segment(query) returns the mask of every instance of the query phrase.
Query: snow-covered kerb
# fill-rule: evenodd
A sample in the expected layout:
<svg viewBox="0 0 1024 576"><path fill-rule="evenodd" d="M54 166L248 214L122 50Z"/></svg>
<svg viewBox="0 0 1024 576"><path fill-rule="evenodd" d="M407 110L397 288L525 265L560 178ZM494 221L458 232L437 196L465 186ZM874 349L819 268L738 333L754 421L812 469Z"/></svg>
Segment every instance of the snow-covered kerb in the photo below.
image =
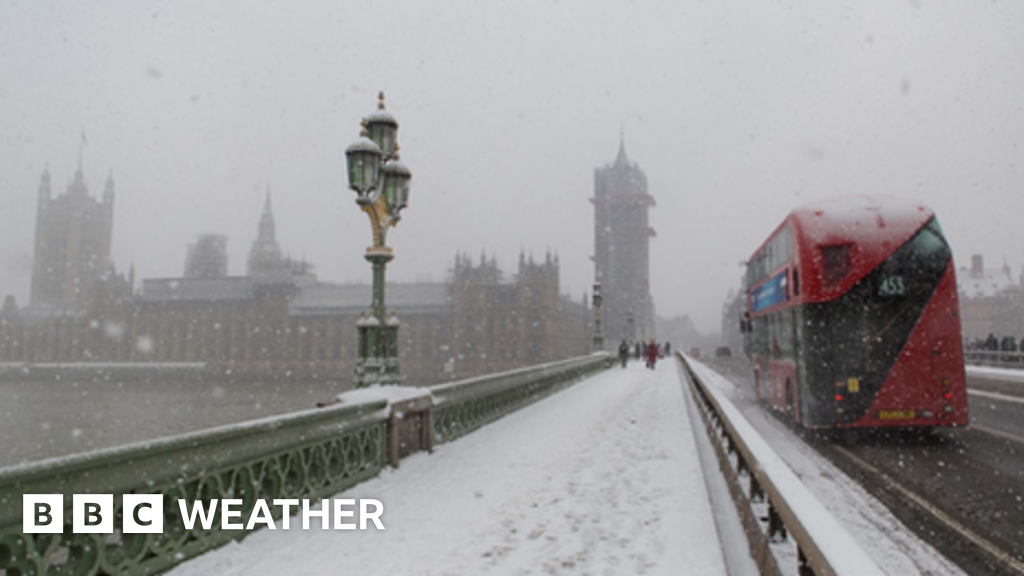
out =
<svg viewBox="0 0 1024 576"><path fill-rule="evenodd" d="M867 576L884 574L762 438L724 395L705 385L695 369L684 356L678 355L719 460L720 467L730 484L730 490L750 542L752 556L758 564L762 574L779 574L780 570L768 544L773 540L791 535L797 547L800 575L809 570L818 576L831 575ZM768 511L767 526L763 527L751 504L765 499ZM741 475L749 478L749 494L740 485Z"/></svg>

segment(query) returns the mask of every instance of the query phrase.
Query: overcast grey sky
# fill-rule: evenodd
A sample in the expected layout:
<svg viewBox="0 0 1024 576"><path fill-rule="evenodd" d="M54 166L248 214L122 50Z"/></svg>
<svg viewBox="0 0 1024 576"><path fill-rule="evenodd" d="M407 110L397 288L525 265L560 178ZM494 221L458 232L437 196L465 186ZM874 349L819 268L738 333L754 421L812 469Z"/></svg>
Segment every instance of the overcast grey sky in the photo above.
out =
<svg viewBox="0 0 1024 576"><path fill-rule="evenodd" d="M1018 273L1024 258L1024 2L869 0L833 2L521 0L516 2L379 0L265 2L261 1L1 1L0 22L0 292L28 300L37 184L47 163L58 194L76 170L82 130L88 139L81 162L94 197L112 170L117 190L113 258L121 271L134 262L139 278L181 275L186 245L202 232L229 235L230 272L242 275L268 187L272 190L279 242L292 256L311 260L323 281L369 281L370 271L361 254L370 241L369 225L346 186L343 153L383 89L400 127L403 160L413 172L411 204L388 240L397 254L388 271L392 280L443 280L456 252L493 255L506 272L514 273L520 250L541 259L548 250L560 255L562 291L580 299L593 280L593 170L613 161L623 132L628 154L646 172L657 206L652 209L651 286L659 315L689 314L703 331L717 331L724 294L738 285L742 262L795 204L838 194L883 193L919 199L936 210L962 266L978 251L995 267L1005 258Z"/></svg>

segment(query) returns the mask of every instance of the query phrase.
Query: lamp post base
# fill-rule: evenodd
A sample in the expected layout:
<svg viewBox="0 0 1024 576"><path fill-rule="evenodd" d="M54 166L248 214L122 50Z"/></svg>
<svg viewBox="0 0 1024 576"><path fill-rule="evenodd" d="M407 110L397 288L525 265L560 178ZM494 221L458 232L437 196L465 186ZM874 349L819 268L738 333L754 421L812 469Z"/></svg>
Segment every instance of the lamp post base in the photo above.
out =
<svg viewBox="0 0 1024 576"><path fill-rule="evenodd" d="M368 250L365 257L373 266L372 307L369 314L362 314L357 323L359 340L354 382L355 388L362 388L373 385L397 385L403 383L406 378L399 372L398 351L398 330L401 324L394 312L385 319L385 265L394 257L390 250Z"/></svg>
<svg viewBox="0 0 1024 576"><path fill-rule="evenodd" d="M363 388L375 385L402 385L407 378L398 372L397 358L361 358L357 360L354 382L356 388Z"/></svg>

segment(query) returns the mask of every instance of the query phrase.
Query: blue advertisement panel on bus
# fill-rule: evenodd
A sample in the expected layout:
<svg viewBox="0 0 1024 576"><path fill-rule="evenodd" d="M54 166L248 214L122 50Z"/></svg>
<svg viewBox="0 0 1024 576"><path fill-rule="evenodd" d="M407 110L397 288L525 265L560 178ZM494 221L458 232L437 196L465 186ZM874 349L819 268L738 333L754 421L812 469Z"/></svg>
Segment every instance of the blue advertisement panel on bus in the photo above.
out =
<svg viewBox="0 0 1024 576"><path fill-rule="evenodd" d="M787 297L786 283L787 271L783 270L760 286L751 291L750 300L750 304L751 312L757 312L785 301Z"/></svg>

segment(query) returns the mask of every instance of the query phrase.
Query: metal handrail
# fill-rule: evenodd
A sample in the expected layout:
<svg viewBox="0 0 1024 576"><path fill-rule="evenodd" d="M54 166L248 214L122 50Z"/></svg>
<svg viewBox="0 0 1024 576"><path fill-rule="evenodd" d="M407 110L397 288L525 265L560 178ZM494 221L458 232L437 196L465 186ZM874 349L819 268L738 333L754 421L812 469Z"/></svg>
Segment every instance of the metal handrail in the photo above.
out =
<svg viewBox="0 0 1024 576"><path fill-rule="evenodd" d="M677 353L707 432L719 460L720 467L730 484L730 490L750 542L751 553L762 574L782 574L769 547L771 541L791 536L798 550L798 572L801 576L811 574L819 576L842 575L866 576L884 573L810 492L727 398L713 388L706 385L683 355ZM768 506L767 524L763 525L761 520L754 512L750 503L765 499ZM749 474L749 493L742 488L740 475ZM736 466L731 463L730 454L736 456Z"/></svg>
<svg viewBox="0 0 1024 576"><path fill-rule="evenodd" d="M335 494L377 475L390 460L393 464L397 430L407 415L396 417L394 387L359 390L360 394L334 405L121 446L0 469L0 574L42 574L53 568L69 575L120 574L152 574L161 572L186 559L247 535L250 530L183 528L175 501L183 498L190 509L194 502L231 497L244 499L242 518L248 517L256 499L319 498ZM608 366L608 353L601 353L419 389L432 400L415 409L430 414L424 421L439 443L451 440L566 387L589 374ZM24 494L59 494L64 494L65 519L69 519L73 494L113 494L115 508L121 509L124 493L163 494L165 501L164 534L117 535L65 533L60 535L28 534L22 532L22 501ZM403 389L408 399L416 390Z"/></svg>
<svg viewBox="0 0 1024 576"><path fill-rule="evenodd" d="M1020 368L1024 369L1024 352L987 350L964 350L964 357L965 363L969 364L998 367L1016 368Z"/></svg>
<svg viewBox="0 0 1024 576"><path fill-rule="evenodd" d="M434 399L433 416L434 442L438 444L450 441L562 389L593 373L606 368L610 365L610 355L606 352L597 352L590 355L552 362L545 364L428 387Z"/></svg>
<svg viewBox="0 0 1024 576"><path fill-rule="evenodd" d="M356 404L309 410L86 453L0 469L0 574L41 574L56 571L71 575L116 574L151 574L163 571L183 560L245 536L248 530L185 528L176 502L181 498L191 507L194 502L235 497L243 500L242 518L247 517L256 499L297 498L315 499L337 493L378 474L385 464L386 400L372 400ZM24 533L22 527L22 501L24 494L63 494L65 523L69 525L73 494L113 494L115 507L121 509L124 493L161 494L165 498L163 534L91 534L66 532L57 535Z"/></svg>

